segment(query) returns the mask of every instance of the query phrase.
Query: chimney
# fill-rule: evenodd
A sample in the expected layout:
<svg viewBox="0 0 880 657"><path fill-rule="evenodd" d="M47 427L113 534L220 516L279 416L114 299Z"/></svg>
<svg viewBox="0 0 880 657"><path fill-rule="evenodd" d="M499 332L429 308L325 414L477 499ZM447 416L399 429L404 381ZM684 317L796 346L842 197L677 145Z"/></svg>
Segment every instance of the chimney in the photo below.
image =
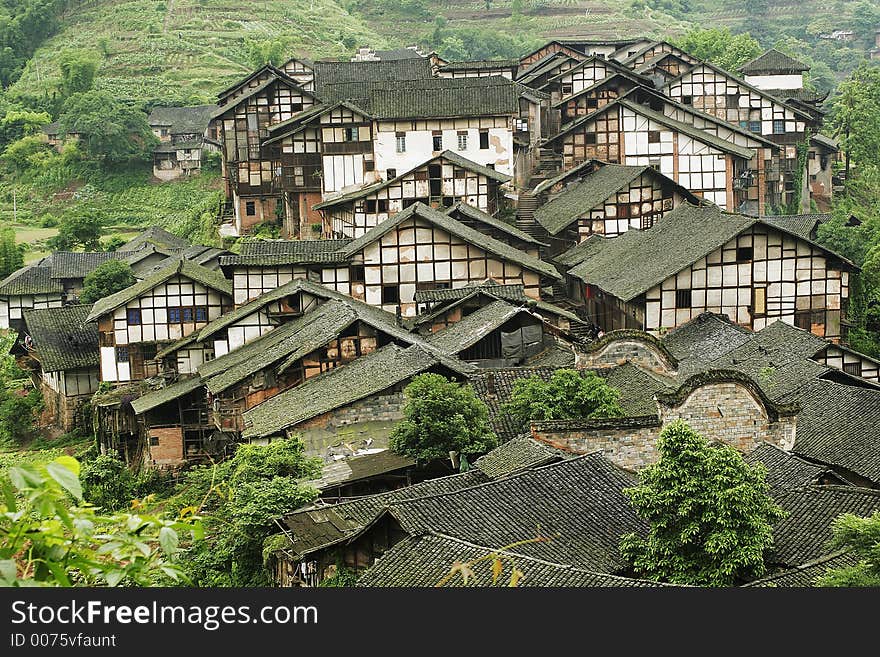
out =
<svg viewBox="0 0 880 657"><path fill-rule="evenodd" d="M453 450L449 452L449 455L452 466L455 471L459 471L460 465L459 452Z"/></svg>

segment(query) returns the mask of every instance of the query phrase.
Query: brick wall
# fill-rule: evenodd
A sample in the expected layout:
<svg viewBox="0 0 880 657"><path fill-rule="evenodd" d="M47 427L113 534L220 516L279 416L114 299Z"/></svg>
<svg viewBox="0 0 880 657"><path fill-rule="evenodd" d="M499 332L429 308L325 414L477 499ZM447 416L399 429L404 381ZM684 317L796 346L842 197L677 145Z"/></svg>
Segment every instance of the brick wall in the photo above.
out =
<svg viewBox="0 0 880 657"><path fill-rule="evenodd" d="M149 458L158 466L173 466L184 463L183 444L183 430L179 427L170 427L166 428L151 428L148 433L149 439ZM158 439L158 445L153 445L154 439Z"/></svg>
<svg viewBox="0 0 880 657"><path fill-rule="evenodd" d="M643 368L664 374L673 373L675 369L658 348L648 342L634 339L615 339L595 351L584 354L578 356L577 367L590 368L610 367L631 362Z"/></svg>
<svg viewBox="0 0 880 657"><path fill-rule="evenodd" d="M654 417L622 418L618 420L594 421L556 421L532 422L531 429L533 437L554 447L575 453L584 454L602 450L607 458L616 464L628 469L637 470L657 461L655 446L661 429L660 419Z"/></svg>
<svg viewBox="0 0 880 657"><path fill-rule="evenodd" d="M41 424L58 426L63 432L70 432L82 422L80 407L89 403L91 395L84 395L67 397L63 394L54 390L44 382L41 382L40 388L45 404L41 417ZM84 430L91 428L83 426Z"/></svg>
<svg viewBox="0 0 880 657"><path fill-rule="evenodd" d="M310 454L324 453L328 447L342 443L352 444L356 447L369 438L373 439L372 448L386 447L392 429L402 417L403 393L398 391L376 394L301 423L289 429L288 434L299 434L304 441L306 452Z"/></svg>

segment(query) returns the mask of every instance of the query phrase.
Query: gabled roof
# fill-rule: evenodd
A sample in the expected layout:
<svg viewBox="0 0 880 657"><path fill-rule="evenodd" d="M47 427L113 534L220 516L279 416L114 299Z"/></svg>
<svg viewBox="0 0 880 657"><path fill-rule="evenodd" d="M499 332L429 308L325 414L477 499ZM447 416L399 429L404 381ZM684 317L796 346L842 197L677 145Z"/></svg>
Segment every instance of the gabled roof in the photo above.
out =
<svg viewBox="0 0 880 657"><path fill-rule="evenodd" d="M304 129L317 118L340 107L348 109L353 113L368 119L371 117L369 113L352 102L347 100L340 100L327 104L317 104L294 115L288 119L274 124L268 127L269 137L262 142L264 146L274 143L300 131Z"/></svg>
<svg viewBox="0 0 880 657"><path fill-rule="evenodd" d="M643 75L650 75L650 72L664 59L671 57L675 58L681 62L685 62L688 66L692 66L695 64L676 52L660 52L645 61L632 70Z"/></svg>
<svg viewBox="0 0 880 657"><path fill-rule="evenodd" d="M628 361L620 365L600 370L598 374L603 377L608 385L616 389L620 393L619 402L624 412L626 417L647 417L658 413L657 403L654 398L658 393L668 392L674 384L674 380L645 370Z"/></svg>
<svg viewBox="0 0 880 657"><path fill-rule="evenodd" d="M349 202L365 197L400 181L432 163L438 160L445 160L453 165L478 174L502 184L511 181L511 176L499 172L494 169L481 165L450 150L446 150L436 156L386 181L373 184L340 195L313 205L313 209L322 209Z"/></svg>
<svg viewBox="0 0 880 657"><path fill-rule="evenodd" d="M247 84L252 80L267 72L272 73L270 80L280 78L284 78L296 82L291 78L281 69L276 67L270 63L267 63L248 74L246 77L232 84L217 94L218 100L222 100L233 93L240 88Z"/></svg>
<svg viewBox="0 0 880 657"><path fill-rule="evenodd" d="M110 260L123 259L132 254L128 252L77 252L60 251L52 253L51 264L51 275L53 279L83 278L94 271L98 266Z"/></svg>
<svg viewBox="0 0 880 657"><path fill-rule="evenodd" d="M573 67L549 79L547 83L552 83L557 81L584 68L593 62L597 62L603 65L606 69L613 70L615 74L621 75L639 83L650 83L649 79L637 73L633 70L612 59L608 59L591 55L586 58Z"/></svg>
<svg viewBox="0 0 880 657"><path fill-rule="evenodd" d="M361 454L324 464L320 477L316 479L301 480L300 483L323 491L327 489L378 476L412 468L416 465L416 461L408 457L396 453L387 448L373 453Z"/></svg>
<svg viewBox="0 0 880 657"><path fill-rule="evenodd" d="M663 54L673 53L685 59L689 58L695 61L700 61L685 51L673 45L666 41L653 41L642 47L632 55L622 60L621 64L628 66L641 56L650 50L664 45L673 49Z"/></svg>
<svg viewBox="0 0 880 657"><path fill-rule="evenodd" d="M413 58L372 61L317 61L313 62L314 83L317 94L327 100L337 100L341 97L335 95L332 85L366 82L373 83L384 83L409 81L432 78L433 73L430 59L418 56Z"/></svg>
<svg viewBox="0 0 880 657"><path fill-rule="evenodd" d="M551 106L555 108L561 107L583 95L588 94L594 91L612 83L621 78L626 80L634 85L640 85L644 83L634 80L630 74L630 77L619 72L616 72L611 75L598 81L591 85L582 89L579 91L570 95L562 97L552 103Z"/></svg>
<svg viewBox="0 0 880 657"><path fill-rule="evenodd" d="M365 356L312 378L265 401L243 414L244 425L243 438L256 438L279 433L304 421L388 389L414 376L440 364L440 360L417 345L405 348L390 344Z"/></svg>
<svg viewBox="0 0 880 657"><path fill-rule="evenodd" d="M344 262L346 258L341 252L351 241L350 239L324 240L242 240L240 253L220 256L220 267L253 265L264 266L286 264L314 264Z"/></svg>
<svg viewBox="0 0 880 657"><path fill-rule="evenodd" d="M472 466L484 472L490 479L496 479L525 469L542 466L568 458L574 458L574 454L557 449L545 443L538 441L527 435L520 435L505 442L476 460Z"/></svg>
<svg viewBox="0 0 880 657"><path fill-rule="evenodd" d="M219 273L188 261L176 259L169 264L164 266L155 273L121 291L99 300L94 305L86 321L92 321L141 296L167 280L177 275L183 276L230 297L232 296L232 287L231 282L222 277Z"/></svg>
<svg viewBox="0 0 880 657"><path fill-rule="evenodd" d="M161 248L186 248L190 246L190 242L158 226L150 226L138 235L133 238L117 249L118 252L131 251L137 251L145 245L152 244Z"/></svg>
<svg viewBox="0 0 880 657"><path fill-rule="evenodd" d="M470 586L475 587L493 586L492 560L484 557L494 554L501 555L504 565L498 585L508 582L512 573L511 562L525 573L516 585L522 587L566 587L570 588L599 587L655 587L667 585L647 580L626 578L595 572L567 564L554 563L524 555L517 551L498 550L498 546L479 545L433 532L408 536L388 550L365 571L357 582L358 587L433 587L442 582L448 587ZM460 574L448 577L455 565L475 561L472 575L466 583Z"/></svg>
<svg viewBox="0 0 880 657"><path fill-rule="evenodd" d="M745 456L745 461L751 465L761 463L767 470L766 480L772 489L791 489L816 484L822 475L828 472L827 467L811 463L768 442L762 442Z"/></svg>
<svg viewBox="0 0 880 657"><path fill-rule="evenodd" d="M342 252L347 259L360 251L405 221L417 218L428 222L468 243L478 247L501 258L518 264L527 269L558 280L563 279L554 267L518 249L514 248L459 222L451 217L420 202L417 202L387 220L368 230L365 234L349 243Z"/></svg>
<svg viewBox="0 0 880 657"><path fill-rule="evenodd" d="M439 67L439 71L476 71L502 69L512 69L515 71L519 65L519 59L501 59L497 60L479 60L465 61L449 62Z"/></svg>
<svg viewBox="0 0 880 657"><path fill-rule="evenodd" d="M524 286L520 284L499 284L492 279L487 279L483 282L462 287L445 289L427 290L417 290L413 299L418 303L426 302L435 303L453 302L463 300L481 292L486 292L496 297L517 302L526 302L531 299L524 294Z"/></svg>
<svg viewBox="0 0 880 657"><path fill-rule="evenodd" d="M670 331L663 336L661 343L679 361L679 371L686 376L708 368L710 364L744 343L752 339L753 332L732 322L727 315L705 312L688 322Z"/></svg>
<svg viewBox="0 0 880 657"><path fill-rule="evenodd" d="M580 182L565 189L537 209L534 214L536 221L552 235L557 234L623 188L627 188L634 181L646 174L655 178L660 178L665 183L676 188L677 192L693 203L699 203L700 199L695 196L688 190L649 166L632 166L608 164L586 174Z"/></svg>
<svg viewBox="0 0 880 657"><path fill-rule="evenodd" d="M631 229L617 237L611 238L595 235L579 244L584 260L569 271L571 275L627 302L697 261L721 246L757 221L754 217L723 213L716 207L699 208L683 203L650 230Z"/></svg>
<svg viewBox="0 0 880 657"><path fill-rule="evenodd" d="M427 339L429 343L447 353L457 353L470 347L520 313L526 313L533 316L528 310L520 306L513 305L504 300L498 300L473 312L439 332L430 335Z"/></svg>
<svg viewBox="0 0 880 657"><path fill-rule="evenodd" d="M804 214L800 215L769 215L760 217L763 221L768 224L779 228L787 232L798 236L803 239L812 241L815 237L815 232L819 224L823 223L831 218L831 214Z"/></svg>
<svg viewBox="0 0 880 657"><path fill-rule="evenodd" d="M744 585L746 587L795 587L802 588L815 586L817 579L825 574L828 570L854 566L859 562L858 556L851 551L845 549L836 551L783 571L772 574Z"/></svg>
<svg viewBox="0 0 880 657"><path fill-rule="evenodd" d="M64 307L24 311L23 316L28 333L33 340L39 362L44 372L52 372L88 368L97 368L99 364L98 341L98 329L95 323L85 321L91 306L85 305L69 305Z"/></svg>
<svg viewBox="0 0 880 657"><path fill-rule="evenodd" d="M215 119L233 110L243 102L255 95L265 90L274 84L281 84L303 95L317 100L317 96L312 92L306 90L295 81L282 72L278 71L279 74L268 79L239 96L233 99L228 103L217 107L211 116L211 119Z"/></svg>
<svg viewBox="0 0 880 657"><path fill-rule="evenodd" d="M183 107L154 107L148 116L148 125L153 126L170 126L169 134L203 134L207 129L211 116L216 109L216 104Z"/></svg>
<svg viewBox="0 0 880 657"><path fill-rule="evenodd" d="M534 244L538 246L547 246L547 245L509 223L492 216L473 206L463 201L458 201L447 210L446 214L453 216L455 218L463 216L469 220L482 224L492 229L505 233L510 236L524 242Z"/></svg>
<svg viewBox="0 0 880 657"><path fill-rule="evenodd" d="M834 152L838 152L840 148L839 140L819 133L811 136L811 143L815 143L828 149Z"/></svg>
<svg viewBox="0 0 880 657"><path fill-rule="evenodd" d="M583 56L579 54L577 58L560 51L556 51L545 56L530 65L526 68L520 71L516 81L524 85L528 85L535 80L545 74L568 61L579 62Z"/></svg>
<svg viewBox="0 0 880 657"><path fill-rule="evenodd" d="M38 264L23 267L12 273L0 282L0 296L34 295L41 294L61 294L65 291L61 282L51 277L51 266L42 266Z"/></svg>
<svg viewBox="0 0 880 657"><path fill-rule="evenodd" d="M771 48L759 56L740 66L737 70L746 75L763 75L772 74L799 73L810 70L810 67L800 61L773 48Z"/></svg>
<svg viewBox="0 0 880 657"><path fill-rule="evenodd" d="M140 415L157 407L196 391L205 385L199 376L183 379L159 389L148 392L130 402L133 410L136 415Z"/></svg>

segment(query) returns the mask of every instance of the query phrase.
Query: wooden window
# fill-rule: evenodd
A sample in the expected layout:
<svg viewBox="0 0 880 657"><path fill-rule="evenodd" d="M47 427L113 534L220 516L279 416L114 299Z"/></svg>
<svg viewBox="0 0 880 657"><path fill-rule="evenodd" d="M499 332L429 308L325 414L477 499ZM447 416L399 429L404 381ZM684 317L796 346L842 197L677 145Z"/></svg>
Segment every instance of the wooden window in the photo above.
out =
<svg viewBox="0 0 880 657"><path fill-rule="evenodd" d="M648 143L659 143L661 139L661 135L660 131L652 130L648 130Z"/></svg>
<svg viewBox="0 0 880 657"><path fill-rule="evenodd" d="M116 358L117 362L123 363L127 363L129 360L129 350L127 346L121 347L116 347Z"/></svg>
<svg viewBox="0 0 880 657"><path fill-rule="evenodd" d="M761 131L761 121L749 121L749 130L754 133L759 134Z"/></svg>
<svg viewBox="0 0 880 657"><path fill-rule="evenodd" d="M349 127L344 129L344 134L343 132L344 141L358 141L359 137L358 132L358 127Z"/></svg>
<svg viewBox="0 0 880 657"><path fill-rule="evenodd" d="M630 203L619 203L616 207L616 214L618 218L628 218L631 216L630 207Z"/></svg>
<svg viewBox="0 0 880 657"><path fill-rule="evenodd" d="M127 309L127 325L141 325L141 313L140 309Z"/></svg>
<svg viewBox="0 0 880 657"><path fill-rule="evenodd" d="M643 231L649 229L653 226L655 222L655 218L653 214L641 215L640 227Z"/></svg>
<svg viewBox="0 0 880 657"><path fill-rule="evenodd" d="M167 317L168 323L181 323L181 308L177 307L169 307L167 310Z"/></svg>
<svg viewBox="0 0 880 657"><path fill-rule="evenodd" d="M752 297L751 312L753 316L762 316L766 314L766 287L755 287L752 291Z"/></svg>
<svg viewBox="0 0 880 657"><path fill-rule="evenodd" d="M857 376L861 376L861 368L860 363L856 362L850 363L844 363L843 368L844 372L851 375Z"/></svg>
<svg viewBox="0 0 880 657"><path fill-rule="evenodd" d="M432 147L433 151L443 151L443 146L442 131L432 131Z"/></svg>
<svg viewBox="0 0 880 657"><path fill-rule="evenodd" d="M481 150L485 150L489 148L489 130L479 130L479 147Z"/></svg>
<svg viewBox="0 0 880 657"><path fill-rule="evenodd" d="M382 304L396 304L400 302L399 291L399 285L382 285Z"/></svg>
<svg viewBox="0 0 880 657"><path fill-rule="evenodd" d="M692 290L688 289L680 289L676 291L676 308L692 308Z"/></svg>
<svg viewBox="0 0 880 657"><path fill-rule="evenodd" d="M245 206L245 211L247 216L255 216L256 214L255 205L255 201L246 201Z"/></svg>
<svg viewBox="0 0 880 657"><path fill-rule="evenodd" d="M159 437L157 436L151 435L150 438L150 446L159 446Z"/></svg>
<svg viewBox="0 0 880 657"><path fill-rule="evenodd" d="M795 326L802 329L809 331L811 328L811 311L799 311L795 313Z"/></svg>
<svg viewBox="0 0 880 657"><path fill-rule="evenodd" d="M596 144L597 142L597 137L595 133L589 133L585 134L585 143L588 144Z"/></svg>
<svg viewBox="0 0 880 657"><path fill-rule="evenodd" d="M386 200L378 200L377 203L377 211L381 213L383 212L387 212L388 210L388 201Z"/></svg>
<svg viewBox="0 0 880 657"><path fill-rule="evenodd" d="M570 83L563 83L561 86L561 92L563 96L571 95L573 92L573 85Z"/></svg>
<svg viewBox="0 0 880 657"><path fill-rule="evenodd" d="M349 267L350 277L351 282L365 282L365 271L363 265L353 265Z"/></svg>
<svg viewBox="0 0 880 657"><path fill-rule="evenodd" d="M181 307L182 321L185 323L190 323L194 321L194 312L192 307Z"/></svg>
<svg viewBox="0 0 880 657"><path fill-rule="evenodd" d="M203 306L195 307L195 322L207 322L208 316L207 307Z"/></svg>
<svg viewBox="0 0 880 657"><path fill-rule="evenodd" d="M649 161L649 166L653 169L659 172L661 171L661 160L658 158L651 158Z"/></svg>
<svg viewBox="0 0 880 657"><path fill-rule="evenodd" d="M396 132L396 153L402 153L406 152L406 133L402 132Z"/></svg>
<svg viewBox="0 0 880 657"><path fill-rule="evenodd" d="M685 105L692 105L693 103L693 97L690 95L685 95L681 97L681 103Z"/></svg>
<svg viewBox="0 0 880 657"><path fill-rule="evenodd" d="M585 107L589 109L593 109L598 108L598 99L596 98L586 98L585 101Z"/></svg>
<svg viewBox="0 0 880 657"><path fill-rule="evenodd" d="M386 179L390 180L396 177L396 169L394 168L388 168L386 171Z"/></svg>
<svg viewBox="0 0 880 657"><path fill-rule="evenodd" d="M740 94L728 94L726 97L726 109L739 109Z"/></svg>
<svg viewBox="0 0 880 657"><path fill-rule="evenodd" d="M366 159L365 157L364 162L364 167L365 171L374 171L375 164L373 160L374 159Z"/></svg>
<svg viewBox="0 0 880 657"><path fill-rule="evenodd" d="M462 151L467 149L468 133L467 131L457 131L457 144L458 150Z"/></svg>
<svg viewBox="0 0 880 657"><path fill-rule="evenodd" d="M364 211L368 214L372 214L376 213L377 209L377 200L365 200L364 205Z"/></svg>
<svg viewBox="0 0 880 657"><path fill-rule="evenodd" d="M749 246L737 247L736 262L739 263L749 262L753 260L754 256L754 251L753 247Z"/></svg>
<svg viewBox="0 0 880 657"><path fill-rule="evenodd" d="M773 119L773 134L783 134L786 132L785 127L785 120Z"/></svg>
<svg viewBox="0 0 880 657"><path fill-rule="evenodd" d="M155 360L157 356L158 351L158 347L156 343L145 343L141 345L141 347L144 360Z"/></svg>

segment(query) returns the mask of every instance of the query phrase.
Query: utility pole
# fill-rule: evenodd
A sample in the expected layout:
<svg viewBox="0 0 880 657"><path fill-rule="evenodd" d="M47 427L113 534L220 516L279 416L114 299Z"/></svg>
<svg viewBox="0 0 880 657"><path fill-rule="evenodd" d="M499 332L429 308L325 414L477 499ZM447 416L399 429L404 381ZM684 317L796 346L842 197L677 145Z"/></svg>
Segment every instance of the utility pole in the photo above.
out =
<svg viewBox="0 0 880 657"><path fill-rule="evenodd" d="M16 190L14 186L13 189L13 215L14 223L17 223L17 205Z"/></svg>

